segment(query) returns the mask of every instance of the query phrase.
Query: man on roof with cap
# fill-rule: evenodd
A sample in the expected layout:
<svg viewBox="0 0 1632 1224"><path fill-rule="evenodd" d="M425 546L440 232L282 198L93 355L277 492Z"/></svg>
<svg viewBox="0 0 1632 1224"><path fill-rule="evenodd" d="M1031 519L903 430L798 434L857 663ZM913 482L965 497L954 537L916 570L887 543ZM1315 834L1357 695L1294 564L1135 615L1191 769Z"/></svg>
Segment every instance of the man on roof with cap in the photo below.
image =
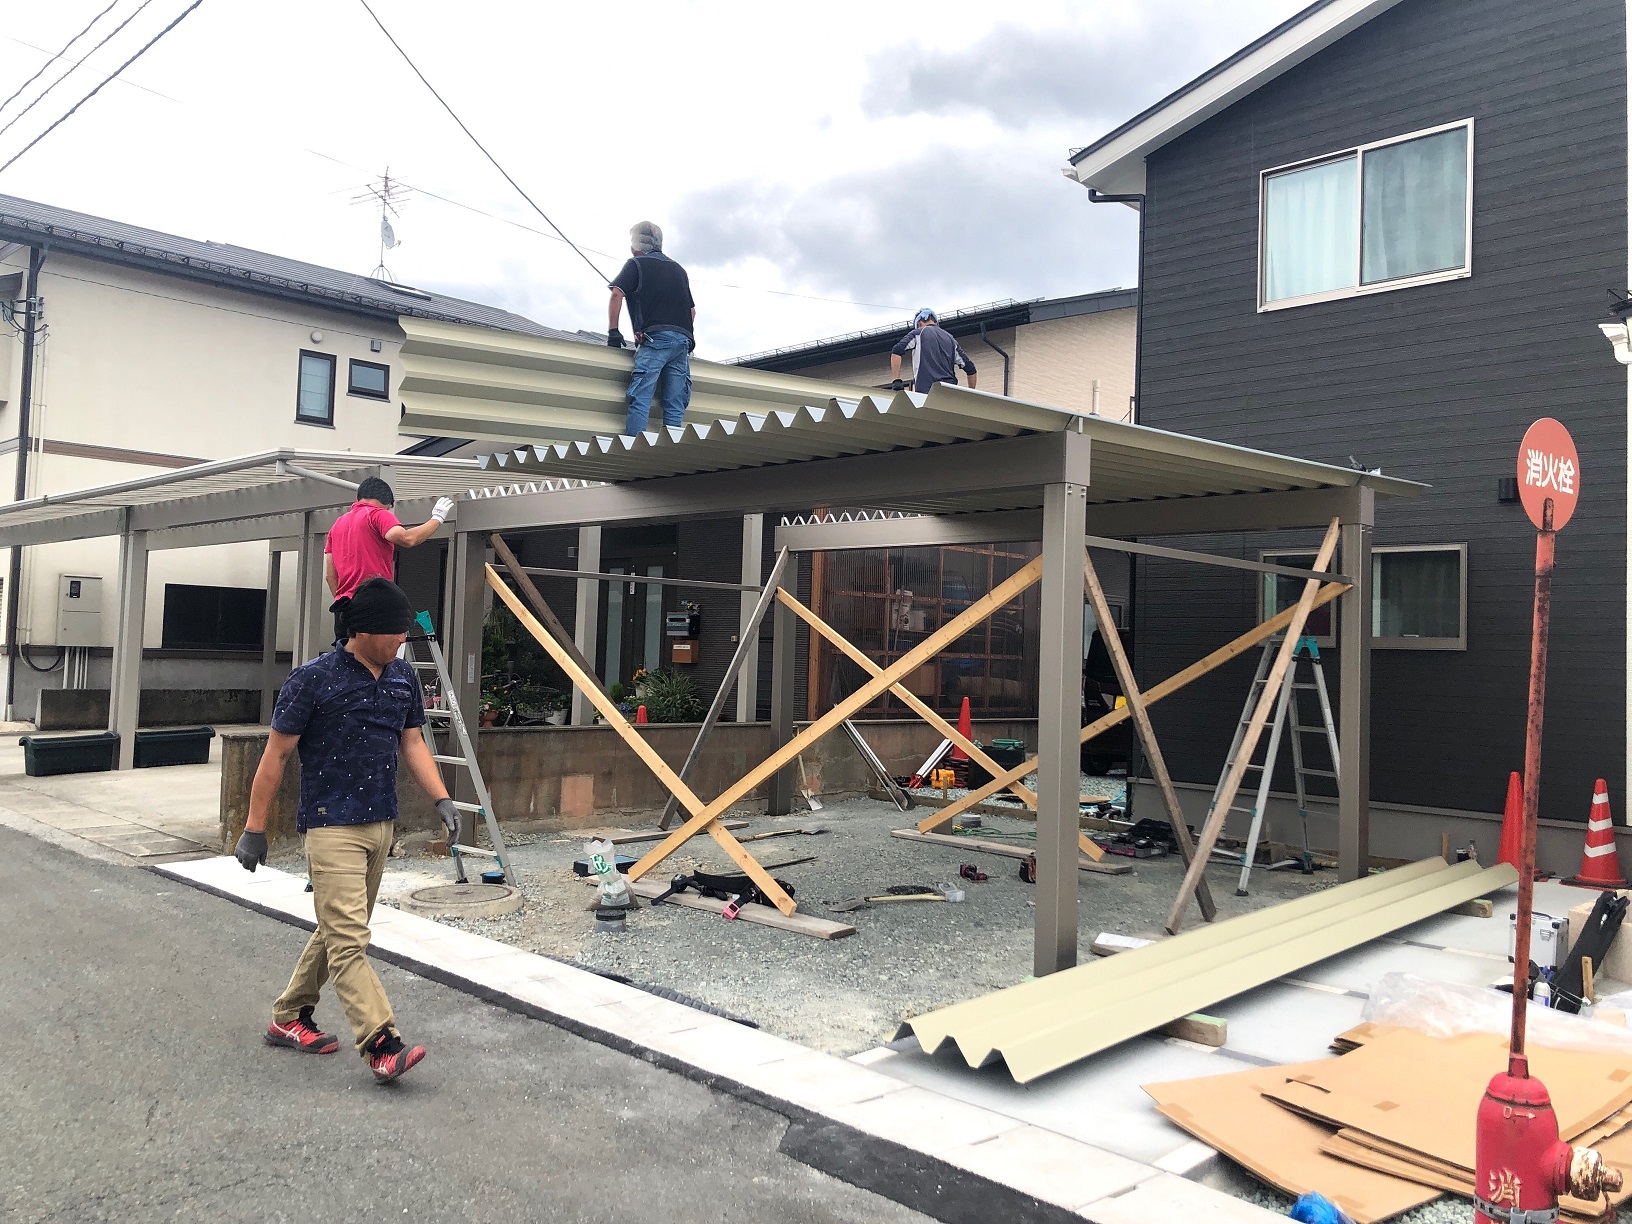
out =
<svg viewBox="0 0 1632 1224"><path fill-rule="evenodd" d="M358 486L356 502L331 527L325 546L325 580L333 599L335 641L346 640L344 617L354 592L369 578L394 578L394 547L413 548L432 537L456 504L450 497L439 497L427 522L409 529L393 514L394 493L389 483L377 477L368 477Z"/></svg>
<svg viewBox="0 0 1632 1224"><path fill-rule="evenodd" d="M892 390L903 390L901 375L902 357L911 352L914 363L913 391L926 392L936 383L950 383L956 386L958 368L965 370L970 389L976 388L976 367L951 334L939 326L938 318L931 308L922 308L914 316L913 327L891 350Z"/></svg>
<svg viewBox="0 0 1632 1224"><path fill-rule="evenodd" d="M691 393L689 354L695 347L694 331L695 309L685 268L662 253L662 230L653 222L640 222L631 229L631 256L610 285L608 346L622 349L626 343L618 325L626 300L637 347L627 395L627 414L623 435L634 436L646 431L655 389L665 427L681 426Z"/></svg>
<svg viewBox="0 0 1632 1224"><path fill-rule="evenodd" d="M402 589L377 576L361 584L350 597L348 640L291 672L278 697L265 750L252 784L248 818L233 855L251 873L267 859L265 827L290 755L298 752L301 765L297 831L303 836L317 925L284 992L274 1003L266 1044L321 1054L336 1052L340 1041L317 1027L312 1015L324 983L332 981L358 1049L378 1082L395 1080L426 1056L423 1046L406 1047L397 1030L391 1005L367 957L370 919L393 838L397 808L396 771L399 754L417 785L431 798L451 841L457 834L460 819L422 733L425 716L419 683L411 665L398 657L410 623L410 604Z"/></svg>

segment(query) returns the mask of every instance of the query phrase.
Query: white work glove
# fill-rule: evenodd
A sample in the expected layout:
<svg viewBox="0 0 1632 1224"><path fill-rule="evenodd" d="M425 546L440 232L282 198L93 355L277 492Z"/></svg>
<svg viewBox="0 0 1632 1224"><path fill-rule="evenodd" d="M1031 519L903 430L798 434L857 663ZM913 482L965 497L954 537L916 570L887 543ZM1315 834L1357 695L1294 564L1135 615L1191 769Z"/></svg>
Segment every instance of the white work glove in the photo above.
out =
<svg viewBox="0 0 1632 1224"><path fill-rule="evenodd" d="M444 523L456 504L452 498L442 497L435 503L430 516L439 523Z"/></svg>

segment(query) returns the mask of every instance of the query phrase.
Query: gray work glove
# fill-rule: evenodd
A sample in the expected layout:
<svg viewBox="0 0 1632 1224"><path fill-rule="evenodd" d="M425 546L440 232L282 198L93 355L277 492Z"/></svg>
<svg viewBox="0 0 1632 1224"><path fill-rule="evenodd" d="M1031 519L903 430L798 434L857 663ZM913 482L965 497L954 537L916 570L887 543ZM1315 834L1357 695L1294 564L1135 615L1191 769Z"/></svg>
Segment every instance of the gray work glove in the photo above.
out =
<svg viewBox="0 0 1632 1224"><path fill-rule="evenodd" d="M251 872L255 871L258 865L263 865L267 862L268 840L265 832L253 832L246 829L242 834L235 847L234 856L243 868Z"/></svg>
<svg viewBox="0 0 1632 1224"><path fill-rule="evenodd" d="M434 807L445 828L449 845L456 844L460 826L460 812L450 797L438 801Z"/></svg>
<svg viewBox="0 0 1632 1224"><path fill-rule="evenodd" d="M620 349L626 347L626 342L620 330L614 327L609 329L607 335L607 346Z"/></svg>

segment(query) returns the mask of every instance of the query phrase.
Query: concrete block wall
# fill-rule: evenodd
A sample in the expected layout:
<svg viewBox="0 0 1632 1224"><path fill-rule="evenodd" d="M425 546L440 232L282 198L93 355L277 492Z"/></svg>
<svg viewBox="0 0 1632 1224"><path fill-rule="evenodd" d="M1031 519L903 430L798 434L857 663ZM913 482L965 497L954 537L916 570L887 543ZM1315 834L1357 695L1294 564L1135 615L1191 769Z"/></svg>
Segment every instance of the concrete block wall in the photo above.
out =
<svg viewBox="0 0 1632 1224"><path fill-rule="evenodd" d="M538 822L548 829L569 830L613 823L629 812L649 815L663 806L669 794L609 726L546 727L486 728L478 733L478 758L500 820ZM717 726L690 782L704 799L720 794L772 751L771 729L767 724L722 724ZM223 847L234 844L247 816L250 787L266 743L266 728L241 728L222 731L221 812ZM838 731L823 738L804 755L805 778L813 791L824 796L852 796L867 793L874 776L847 737ZM941 740L939 733L917 719L858 723L869 744L893 774L909 774ZM696 724L648 725L640 730L666 763L678 771L696 736ZM402 771L398 770L399 828L408 832L439 828L431 805ZM292 761L267 827L273 842L294 838L299 761ZM984 742L1010 737L1035 743L1035 720L982 720L975 723L975 738ZM743 801L744 809L763 808L763 786Z"/></svg>

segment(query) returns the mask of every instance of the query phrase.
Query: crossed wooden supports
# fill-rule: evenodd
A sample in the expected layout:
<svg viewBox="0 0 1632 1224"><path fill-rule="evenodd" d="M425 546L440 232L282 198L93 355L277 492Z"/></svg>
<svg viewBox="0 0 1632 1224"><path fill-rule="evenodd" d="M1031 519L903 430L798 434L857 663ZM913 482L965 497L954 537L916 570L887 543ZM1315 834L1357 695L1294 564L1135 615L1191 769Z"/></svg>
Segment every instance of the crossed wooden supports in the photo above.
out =
<svg viewBox="0 0 1632 1224"><path fill-rule="evenodd" d="M1268 722L1280 684L1310 613L1350 589L1346 584L1308 579L1297 603L1147 691L1140 692L1089 553L1084 549L1084 586L1127 703L1081 729L1080 742L1085 742L1132 717L1188 871L1166 925L1176 934L1192 893L1208 922L1217 912L1203 873L1258 739ZM794 913L796 903L721 823L722 815L815 743L885 692L890 692L992 774L992 781L918 822L923 833L949 823L961 812L1006 788L1035 809L1038 797L1020 781L1039 766L1037 757L1006 771L903 684L907 676L1040 580L1043 560L1036 558L887 667L880 667L780 585L788 555L783 549L753 615L753 633L774 597L865 671L871 679L708 803L694 793L687 782L741 665L735 658L681 771L674 772L624 717L502 539L494 535L494 548L527 599L549 624L548 630L489 564L485 576L493 590L674 797L664 815L665 827L678 803L690 816L629 870L630 879L639 880L699 832L708 833L784 915ZM1148 714L1148 707L1283 630L1285 636L1232 768L1194 846ZM1325 571L1336 549L1340 522L1332 520L1313 568ZM1079 830L1079 849L1097 861L1104 853Z"/></svg>

